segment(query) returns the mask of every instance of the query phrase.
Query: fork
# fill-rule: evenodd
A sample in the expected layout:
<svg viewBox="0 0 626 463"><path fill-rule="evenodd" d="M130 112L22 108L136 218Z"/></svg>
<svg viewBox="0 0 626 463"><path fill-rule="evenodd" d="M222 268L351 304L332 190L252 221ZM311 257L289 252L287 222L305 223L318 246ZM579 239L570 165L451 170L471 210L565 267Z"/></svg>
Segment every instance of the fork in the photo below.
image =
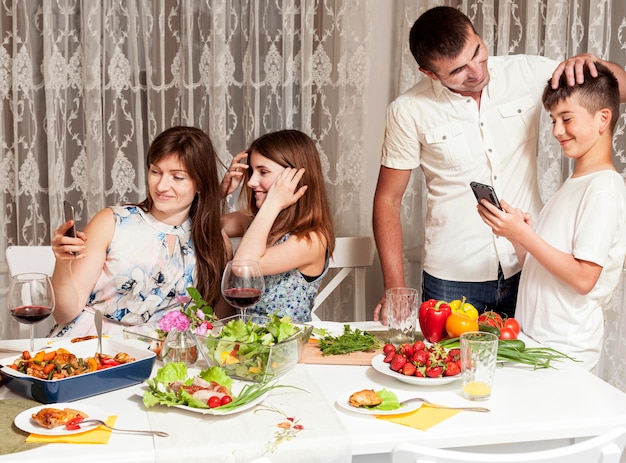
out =
<svg viewBox="0 0 626 463"><path fill-rule="evenodd" d="M478 412L490 412L489 408L481 407L454 407L436 404L431 402L426 399L417 397L419 398L411 398L400 402L400 405L405 405L409 403L418 401L428 405L432 407L444 409L459 410L471 411Z"/></svg>
<svg viewBox="0 0 626 463"><path fill-rule="evenodd" d="M82 425L88 423L97 423L113 431L141 434L155 435L162 437L169 437L168 433L162 431L144 430L139 430L121 429L116 427L112 427L108 425L102 420L90 418L91 419L85 419L76 424Z"/></svg>

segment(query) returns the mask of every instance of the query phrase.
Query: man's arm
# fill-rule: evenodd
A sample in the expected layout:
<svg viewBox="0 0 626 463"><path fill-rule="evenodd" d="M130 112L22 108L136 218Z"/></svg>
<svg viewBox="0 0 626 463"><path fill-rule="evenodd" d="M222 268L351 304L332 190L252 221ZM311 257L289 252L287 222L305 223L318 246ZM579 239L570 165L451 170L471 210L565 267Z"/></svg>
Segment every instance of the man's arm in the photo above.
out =
<svg viewBox="0 0 626 463"><path fill-rule="evenodd" d="M411 170L398 170L381 166L374 198L373 213L373 226L374 236L381 263L385 289L405 286L403 263L402 231L400 217L401 202L411 174ZM384 305L384 293L374 312L374 321L378 320L382 314L382 322L386 324L386 313Z"/></svg>
<svg viewBox="0 0 626 463"><path fill-rule="evenodd" d="M615 76L618 82L620 91L620 100L622 103L626 102L626 70L618 64L600 59L594 55L587 53L583 53L567 59L559 64L553 73L551 85L554 90L558 87L558 82L562 74L566 74L568 85L572 85L583 82L583 71L585 64L589 69L592 76L596 77L597 73L594 62L598 62L606 66Z"/></svg>

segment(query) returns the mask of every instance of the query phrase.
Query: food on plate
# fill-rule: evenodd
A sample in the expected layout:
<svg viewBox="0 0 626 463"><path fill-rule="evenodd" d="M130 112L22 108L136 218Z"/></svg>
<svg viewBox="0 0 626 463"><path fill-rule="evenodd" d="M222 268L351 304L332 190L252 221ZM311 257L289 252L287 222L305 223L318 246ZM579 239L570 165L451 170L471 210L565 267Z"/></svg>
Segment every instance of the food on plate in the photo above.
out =
<svg viewBox="0 0 626 463"><path fill-rule="evenodd" d="M384 389L377 391L370 389L363 389L365 390L358 391L350 395L348 401L349 405L356 408L366 408L372 410L389 411L398 409L402 407L400 404L396 394L391 391Z"/></svg>
<svg viewBox="0 0 626 463"><path fill-rule="evenodd" d="M97 338L97 336L95 335L87 335L89 336L76 337L71 339L71 343L75 343Z"/></svg>
<svg viewBox="0 0 626 463"><path fill-rule="evenodd" d="M169 406L185 405L193 408L204 409L217 408L221 411L230 410L246 405L274 388L291 386L271 384L266 382L246 384L236 396L232 390L233 381L222 368L215 366L201 371L195 375L190 375L184 362L173 362L166 364L158 370L155 376L145 381L150 388L143 394L143 403L148 408L159 404Z"/></svg>
<svg viewBox="0 0 626 463"><path fill-rule="evenodd" d="M370 352L380 348L382 345L379 339L372 334L366 331L362 331L357 328L353 330L347 323L344 327L344 332L339 336L326 335L319 340L319 347L323 356L334 355L342 355L358 351Z"/></svg>
<svg viewBox="0 0 626 463"><path fill-rule="evenodd" d="M349 404L354 407L372 407L381 404L383 401L381 397L372 389L363 389L365 390L358 391L350 395L349 400Z"/></svg>
<svg viewBox="0 0 626 463"><path fill-rule="evenodd" d="M49 407L41 408L37 413L32 414L32 419L40 426L51 429L60 426L64 426L81 416L81 420L87 418L87 414L81 411L68 408L60 409Z"/></svg>
<svg viewBox="0 0 626 463"><path fill-rule="evenodd" d="M430 299L421 304L418 311L418 316L420 327L425 339L431 342L435 343L441 340L447 336L446 327L446 321L448 317L452 312L451 308L445 301Z"/></svg>
<svg viewBox="0 0 626 463"><path fill-rule="evenodd" d="M128 363L134 362L136 359L124 352L120 352L113 356L105 354L97 354L93 357L81 358L62 347L53 351L39 351L34 356L28 351L24 351L21 357L15 359L9 367L20 372L40 379L53 380L61 379Z"/></svg>
<svg viewBox="0 0 626 463"><path fill-rule="evenodd" d="M384 346L383 349L385 356L384 362L390 364L390 369L400 374L411 376L433 378L439 378L445 376L457 376L460 372L460 349L457 347L449 349L445 348L441 343L435 343L428 346L422 341L417 341L413 343L405 343L396 348L391 349L390 344Z"/></svg>

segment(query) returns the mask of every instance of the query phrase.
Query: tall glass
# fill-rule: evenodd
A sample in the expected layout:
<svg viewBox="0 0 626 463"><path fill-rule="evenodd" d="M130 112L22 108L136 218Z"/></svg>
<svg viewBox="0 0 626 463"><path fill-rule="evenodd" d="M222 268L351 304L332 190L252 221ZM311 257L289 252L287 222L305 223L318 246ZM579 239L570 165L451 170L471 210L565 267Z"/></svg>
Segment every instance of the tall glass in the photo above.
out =
<svg viewBox="0 0 626 463"><path fill-rule="evenodd" d="M14 275L11 279L7 298L8 308L12 316L20 323L29 325L30 329L30 351L34 352L34 328L36 324L46 319L53 313L55 306L55 300L54 293L50 279L46 274L38 273L26 273Z"/></svg>
<svg viewBox="0 0 626 463"><path fill-rule="evenodd" d="M224 271L221 283L221 288L222 294L225 299L230 305L239 309L243 320L246 321L246 313L247 309L254 306L259 300L265 288L264 279L259 262L254 260L235 260L228 262Z"/></svg>

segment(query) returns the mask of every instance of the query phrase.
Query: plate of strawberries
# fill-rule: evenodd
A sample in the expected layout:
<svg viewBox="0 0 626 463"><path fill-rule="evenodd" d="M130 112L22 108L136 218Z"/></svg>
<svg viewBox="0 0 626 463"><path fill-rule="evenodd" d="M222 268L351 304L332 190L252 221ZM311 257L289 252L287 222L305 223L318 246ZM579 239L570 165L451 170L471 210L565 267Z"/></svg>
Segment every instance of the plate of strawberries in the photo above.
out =
<svg viewBox="0 0 626 463"><path fill-rule="evenodd" d="M434 386L447 384L461 378L460 349L447 349L438 343L426 344L422 341L417 341L413 343L407 343L397 346L387 343L383 348L383 354L376 356L372 359L372 367L381 373L406 383L425 386Z"/></svg>

